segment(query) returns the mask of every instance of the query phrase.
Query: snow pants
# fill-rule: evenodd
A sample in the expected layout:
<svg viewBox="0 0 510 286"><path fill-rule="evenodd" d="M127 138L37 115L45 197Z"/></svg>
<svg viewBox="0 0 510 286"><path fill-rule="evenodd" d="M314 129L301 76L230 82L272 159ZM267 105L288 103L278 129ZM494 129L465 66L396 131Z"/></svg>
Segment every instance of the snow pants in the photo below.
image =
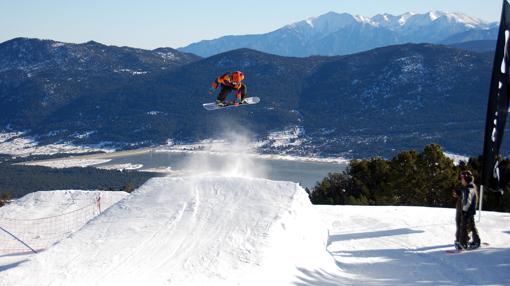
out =
<svg viewBox="0 0 510 286"><path fill-rule="evenodd" d="M247 96L247 88L245 84L241 82L241 86L238 90L232 87L221 84L221 89L217 99L223 102L226 98L228 94L234 91L237 99L241 101Z"/></svg>
<svg viewBox="0 0 510 286"><path fill-rule="evenodd" d="M475 225L474 215L463 215L461 216L460 237L460 244L465 245L469 242L469 232L472 232L473 240L474 243L480 243L480 238L478 234L478 232Z"/></svg>

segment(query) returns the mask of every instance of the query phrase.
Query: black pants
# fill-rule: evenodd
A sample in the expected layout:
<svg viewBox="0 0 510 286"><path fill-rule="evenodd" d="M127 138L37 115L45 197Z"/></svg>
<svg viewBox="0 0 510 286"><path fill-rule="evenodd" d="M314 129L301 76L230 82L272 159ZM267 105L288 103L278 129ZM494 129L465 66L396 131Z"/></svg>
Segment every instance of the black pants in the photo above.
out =
<svg viewBox="0 0 510 286"><path fill-rule="evenodd" d="M461 220L460 239L460 243L464 245L468 243L469 239L469 234L470 230L472 232L473 240L474 243L480 243L480 238L478 234L478 232L475 225L474 215L469 216L467 215L462 215Z"/></svg>
<svg viewBox="0 0 510 286"><path fill-rule="evenodd" d="M247 89L246 85L242 82L240 89L236 89L232 87L221 84L221 89L217 99L221 101L225 101L227 95L233 91L235 92L236 98L240 99L242 102L247 95Z"/></svg>

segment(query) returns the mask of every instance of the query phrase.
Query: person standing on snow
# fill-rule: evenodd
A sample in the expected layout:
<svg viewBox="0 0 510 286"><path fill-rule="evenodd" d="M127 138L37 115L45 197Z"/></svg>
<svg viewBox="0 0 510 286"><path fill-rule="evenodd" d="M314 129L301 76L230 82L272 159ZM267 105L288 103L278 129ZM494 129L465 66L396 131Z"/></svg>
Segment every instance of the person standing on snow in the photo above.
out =
<svg viewBox="0 0 510 286"><path fill-rule="evenodd" d="M478 195L476 186L474 183L474 178L472 173L468 170L460 172L459 178L463 188L454 192L454 197L457 197L457 207L456 220L457 226L455 247L458 249L474 249L480 247L480 239L475 224L474 217L476 212L476 208L478 200ZM468 231L472 231L473 239L468 245L469 237Z"/></svg>
<svg viewBox="0 0 510 286"><path fill-rule="evenodd" d="M226 106L225 100L228 94L234 91L236 98L234 105L245 103L244 99L246 98L247 94L247 87L242 81L244 78L244 74L240 71L235 71L230 73L226 73L216 78L214 82L213 81L209 90L209 94L214 94L219 85L221 88L220 92L217 97L216 104L220 106Z"/></svg>
<svg viewBox="0 0 510 286"><path fill-rule="evenodd" d="M456 200L456 214L455 219L456 225L455 240L454 244L456 249L460 249L460 239L461 227L462 207L461 190L459 189L455 189L452 194L453 196Z"/></svg>

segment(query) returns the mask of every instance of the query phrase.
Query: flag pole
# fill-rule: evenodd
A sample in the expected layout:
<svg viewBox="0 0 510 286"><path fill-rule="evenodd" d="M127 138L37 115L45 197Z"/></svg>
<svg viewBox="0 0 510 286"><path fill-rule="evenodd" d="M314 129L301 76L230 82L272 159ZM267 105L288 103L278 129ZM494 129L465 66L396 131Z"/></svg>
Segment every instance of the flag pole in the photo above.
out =
<svg viewBox="0 0 510 286"><path fill-rule="evenodd" d="M481 220L482 209L483 201L484 187L482 184L480 187L479 208L478 217L477 223L478 221L478 224Z"/></svg>
<svg viewBox="0 0 510 286"><path fill-rule="evenodd" d="M509 76L510 72L510 4L507 0L503 0L501 18L498 31L498 35L494 57L489 93L487 108L487 113L484 136L483 154L481 158L479 212L478 221L480 221L482 209L484 188L490 191L500 190L501 181L499 167L499 154L509 110L510 94L510 80Z"/></svg>

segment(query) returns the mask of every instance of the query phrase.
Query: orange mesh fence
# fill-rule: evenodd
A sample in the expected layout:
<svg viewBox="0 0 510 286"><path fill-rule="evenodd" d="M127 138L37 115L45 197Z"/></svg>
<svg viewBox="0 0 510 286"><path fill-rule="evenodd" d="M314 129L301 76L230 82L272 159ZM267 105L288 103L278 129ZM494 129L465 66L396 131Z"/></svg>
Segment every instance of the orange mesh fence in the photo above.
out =
<svg viewBox="0 0 510 286"><path fill-rule="evenodd" d="M82 226L101 212L101 199L99 196L96 200L87 205L72 211L58 215L48 217L32 219L0 218L0 254L9 254L29 252L36 252L46 249L81 228Z"/></svg>

